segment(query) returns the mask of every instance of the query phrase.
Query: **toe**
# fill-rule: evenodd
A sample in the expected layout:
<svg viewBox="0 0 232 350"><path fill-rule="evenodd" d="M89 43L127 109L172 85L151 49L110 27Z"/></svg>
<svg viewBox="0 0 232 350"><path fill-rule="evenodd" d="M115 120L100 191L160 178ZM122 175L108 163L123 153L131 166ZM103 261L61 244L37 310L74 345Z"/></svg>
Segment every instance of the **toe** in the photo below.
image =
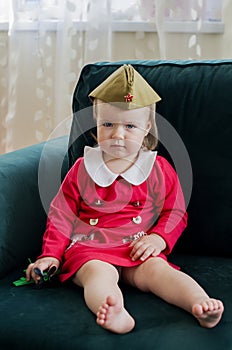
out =
<svg viewBox="0 0 232 350"><path fill-rule="evenodd" d="M96 320L97 324L102 325L100 326L104 325L105 321L104 319L97 318Z"/></svg>
<svg viewBox="0 0 232 350"><path fill-rule="evenodd" d="M117 303L117 301L114 297L110 296L106 298L108 299L106 300L108 308L110 306L115 306Z"/></svg>
<svg viewBox="0 0 232 350"><path fill-rule="evenodd" d="M197 317L201 316L203 313L203 307L199 304L195 304L193 307L192 312L193 310L193 314Z"/></svg>
<svg viewBox="0 0 232 350"><path fill-rule="evenodd" d="M109 308L108 304L104 303L98 308L98 313L105 314L107 313Z"/></svg>
<svg viewBox="0 0 232 350"><path fill-rule="evenodd" d="M106 318L106 315L102 313L97 313L97 317L98 319L102 319L102 320Z"/></svg>

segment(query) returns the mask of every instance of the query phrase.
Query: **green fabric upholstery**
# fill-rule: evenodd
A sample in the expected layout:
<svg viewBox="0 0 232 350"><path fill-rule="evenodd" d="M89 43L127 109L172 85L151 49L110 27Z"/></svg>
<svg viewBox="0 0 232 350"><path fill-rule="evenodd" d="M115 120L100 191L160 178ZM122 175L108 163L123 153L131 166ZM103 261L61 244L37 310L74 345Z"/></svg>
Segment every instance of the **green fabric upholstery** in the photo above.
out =
<svg viewBox="0 0 232 350"><path fill-rule="evenodd" d="M46 221L46 212L50 201L57 191L57 186L54 185L53 174L67 147L67 137L51 141L46 145L43 143L0 156L0 215L1 219L0 232L0 276L4 275L13 269L19 266L23 261L27 263L25 258L35 256L39 253L42 241L42 237ZM41 190L38 186L39 166L40 168L40 173L46 176L47 186L46 197L41 203ZM52 161L48 158L52 153ZM61 171L65 169L65 164Z"/></svg>
<svg viewBox="0 0 232 350"><path fill-rule="evenodd" d="M64 137L0 156L0 336L0 349L33 350L89 350L96 349L117 350L121 348L137 350L179 350L232 350L232 260L231 239L232 225L230 220L232 191L231 178L232 159L231 146L232 112L230 100L232 83L232 61L127 61L91 64L84 67L74 93L73 102L74 117L70 138ZM82 289L69 282L61 285L57 280L40 290L31 285L16 288L12 283L23 275L23 270L28 264L28 257L33 258L40 253L42 237L46 221L46 214L50 201L56 192L68 166L67 151L69 156L69 166L82 154L84 144L93 142L89 132L91 114L89 110L83 116L76 112L91 105L87 94L122 63L132 63L163 98L158 107L158 112L174 126L184 141L190 157L193 173L193 191L188 210L189 214L189 226L169 259L196 279L210 295L223 299L225 310L221 323L213 329L202 329L193 317L184 311L167 304L151 294L143 293L127 286L122 285L126 306L136 319L136 327L131 333L124 335L117 335L107 332L96 324L95 318L85 306ZM169 156L160 144L159 152ZM82 130L89 131L76 139Z"/></svg>
<svg viewBox="0 0 232 350"><path fill-rule="evenodd" d="M225 304L225 311L222 322L215 328L210 330L201 328L193 317L187 313L175 307L170 305L151 295L126 286L122 286L125 297L125 302L128 309L134 316L136 320L136 327L130 334L122 335L117 335L107 332L96 324L94 316L87 309L84 302L82 289L68 283L64 285L55 284L40 290L34 289L31 285L23 287L12 287L12 280L18 278L20 271L16 271L0 282L0 306L1 310L0 345L1 350L15 349L20 350L89 350L96 349L117 350L121 348L133 350L148 350L152 349L165 350L194 350L198 349L209 350L232 350L232 323L231 314L232 310L231 287L232 263L226 258L220 258L188 256L179 256L172 259L201 283L213 295L222 297Z"/></svg>

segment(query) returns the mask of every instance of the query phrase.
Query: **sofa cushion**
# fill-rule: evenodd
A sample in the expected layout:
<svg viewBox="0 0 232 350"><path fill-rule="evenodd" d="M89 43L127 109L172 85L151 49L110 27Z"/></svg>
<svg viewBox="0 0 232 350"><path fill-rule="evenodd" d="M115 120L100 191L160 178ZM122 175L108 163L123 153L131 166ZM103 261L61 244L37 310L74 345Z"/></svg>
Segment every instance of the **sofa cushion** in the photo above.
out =
<svg viewBox="0 0 232 350"><path fill-rule="evenodd" d="M232 302L231 297L231 281L228 277L232 275L232 267L228 258L216 258L185 256L173 257L173 262L179 265L202 284L206 290L216 297L224 296L225 302L225 312L221 323L215 329L205 329L199 326L198 322L188 313L163 301L149 293L143 293L136 289L121 285L125 298L125 305L136 319L136 327L132 332L124 335L113 334L103 329L96 324L95 317L86 307L83 296L83 290L70 282L62 285L55 283L39 290L30 285L22 287L12 287L12 281L22 275L22 271L17 270L1 282L1 294L0 303L1 315L7 315L1 323L0 332L0 348L4 350L12 349L23 350L27 349L40 350L70 350L74 349L87 350L98 349L117 350L121 348L137 350L146 349L175 350L179 349L188 350L202 349L207 350L232 350L231 323Z"/></svg>
<svg viewBox="0 0 232 350"><path fill-rule="evenodd" d="M193 174L193 186L191 199L188 207L189 219L188 227L176 247L178 251L186 253L231 256L232 235L231 210L232 186L232 145L231 141L232 127L231 91L232 81L232 59L223 61L136 61L102 62L88 65L84 67L74 93L73 102L73 121L69 144L69 161L71 166L77 158L83 154L83 148L85 144L93 145L94 142L90 132L93 126L91 104L88 95L91 91L115 70L124 63L131 63L156 91L162 97L162 101L157 104L157 112L169 122L176 130L183 141L188 152ZM185 181L185 165L183 161L183 172L178 173L183 187L191 187L191 182ZM170 160L170 155L161 143L158 150ZM173 148L177 147L174 142Z"/></svg>

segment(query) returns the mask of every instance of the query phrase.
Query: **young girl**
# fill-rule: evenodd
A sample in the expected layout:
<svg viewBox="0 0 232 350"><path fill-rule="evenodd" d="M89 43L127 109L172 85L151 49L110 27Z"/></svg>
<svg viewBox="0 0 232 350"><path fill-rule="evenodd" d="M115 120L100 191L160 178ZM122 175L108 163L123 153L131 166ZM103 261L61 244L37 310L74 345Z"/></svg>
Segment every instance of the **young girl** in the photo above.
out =
<svg viewBox="0 0 232 350"><path fill-rule="evenodd" d="M99 325L115 333L127 333L133 329L135 322L124 306L123 296L118 284L119 279L146 292L151 292L169 303L176 305L193 314L201 326L209 328L216 326L220 320L223 312L223 305L221 301L209 297L197 282L183 272L176 266L167 261L167 257L185 228L187 219L184 200L177 174L168 162L152 150L156 147L158 138L155 121L155 104L161 99L158 95L132 66L124 65L117 70L90 94L94 104L94 115L96 120L98 147L94 148L86 147L83 158L78 159L68 173L50 207L41 256L27 268L26 274L28 282L32 277L37 284L40 278L35 272L37 267L42 271L61 266L60 280L64 281L71 278L76 285L84 288L84 296L87 306L96 316Z"/></svg>

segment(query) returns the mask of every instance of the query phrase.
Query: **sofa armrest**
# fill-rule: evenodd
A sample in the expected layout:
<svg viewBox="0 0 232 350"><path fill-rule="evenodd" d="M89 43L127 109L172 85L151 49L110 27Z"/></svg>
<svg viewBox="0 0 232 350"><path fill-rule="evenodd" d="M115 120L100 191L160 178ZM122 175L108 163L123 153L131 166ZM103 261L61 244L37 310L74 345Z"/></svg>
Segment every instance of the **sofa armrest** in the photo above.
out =
<svg viewBox="0 0 232 350"><path fill-rule="evenodd" d="M0 156L0 276L4 275L17 266L26 262L27 256L32 258L40 252L43 234L46 222L46 213L50 202L57 190L62 178L67 170L67 151L68 137L62 137L53 140L46 143L42 143L28 147L9 153ZM54 177L59 180L53 181Z"/></svg>

